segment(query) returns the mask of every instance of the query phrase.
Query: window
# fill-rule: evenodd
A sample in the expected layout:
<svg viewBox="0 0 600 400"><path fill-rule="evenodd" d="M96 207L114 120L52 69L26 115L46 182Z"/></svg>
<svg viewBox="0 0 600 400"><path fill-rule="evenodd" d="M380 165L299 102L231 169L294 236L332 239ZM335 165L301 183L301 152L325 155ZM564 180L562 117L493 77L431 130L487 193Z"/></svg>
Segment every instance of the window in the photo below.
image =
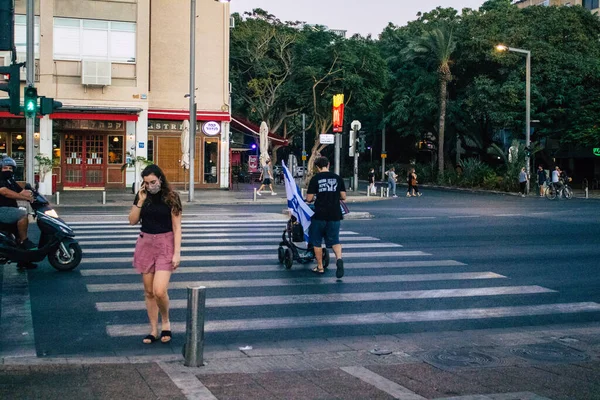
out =
<svg viewBox="0 0 600 400"><path fill-rule="evenodd" d="M599 0L583 0L583 7L589 10L593 10L599 8Z"/></svg>
<svg viewBox="0 0 600 400"><path fill-rule="evenodd" d="M135 63L136 55L136 23L81 19L61 18L54 18L54 59L79 60L85 59L104 60L115 62Z"/></svg>
<svg viewBox="0 0 600 400"><path fill-rule="evenodd" d="M124 136L108 136L108 142L109 148L108 159L110 164L123 164L123 154Z"/></svg>
<svg viewBox="0 0 600 400"><path fill-rule="evenodd" d="M15 30L14 35L15 45L17 53L22 54L26 54L26 15L15 15ZM34 57L39 59L40 26L39 16L34 16Z"/></svg>

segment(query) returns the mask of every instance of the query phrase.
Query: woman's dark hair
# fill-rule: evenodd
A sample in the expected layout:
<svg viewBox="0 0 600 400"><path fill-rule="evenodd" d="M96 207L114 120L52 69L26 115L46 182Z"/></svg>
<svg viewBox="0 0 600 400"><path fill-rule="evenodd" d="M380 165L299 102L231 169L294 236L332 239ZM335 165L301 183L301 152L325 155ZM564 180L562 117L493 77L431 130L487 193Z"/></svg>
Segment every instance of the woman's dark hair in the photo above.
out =
<svg viewBox="0 0 600 400"><path fill-rule="evenodd" d="M161 182L162 195L161 197L164 202L171 208L173 214L178 215L182 212L182 206L181 201L179 196L176 192L172 190L171 186L163 172L156 164L151 164L144 168L141 174L142 178L143 178L152 174L156 176Z"/></svg>

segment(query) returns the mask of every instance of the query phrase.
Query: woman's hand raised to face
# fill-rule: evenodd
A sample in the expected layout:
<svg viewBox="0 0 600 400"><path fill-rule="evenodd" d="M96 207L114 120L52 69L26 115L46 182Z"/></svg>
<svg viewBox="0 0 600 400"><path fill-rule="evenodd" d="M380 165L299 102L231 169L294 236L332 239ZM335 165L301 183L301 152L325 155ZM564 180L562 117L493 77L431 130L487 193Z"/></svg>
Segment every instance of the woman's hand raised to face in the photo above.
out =
<svg viewBox="0 0 600 400"><path fill-rule="evenodd" d="M145 188L145 184L143 182L141 187L138 193L138 202L144 203L147 197L147 193Z"/></svg>

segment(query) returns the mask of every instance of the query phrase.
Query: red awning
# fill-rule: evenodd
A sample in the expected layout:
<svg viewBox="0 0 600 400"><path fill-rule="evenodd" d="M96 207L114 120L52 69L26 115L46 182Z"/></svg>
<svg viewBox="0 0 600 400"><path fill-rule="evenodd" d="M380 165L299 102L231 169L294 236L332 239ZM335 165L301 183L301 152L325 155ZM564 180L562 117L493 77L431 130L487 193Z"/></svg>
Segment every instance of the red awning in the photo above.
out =
<svg viewBox="0 0 600 400"><path fill-rule="evenodd" d="M249 132L254 135L259 136L260 127L253 123L244 119L237 117L231 117L231 123L232 127ZM275 143L284 146L288 146L289 142L288 140L274 133L270 132L268 134L269 139Z"/></svg>
<svg viewBox="0 0 600 400"><path fill-rule="evenodd" d="M189 110L162 110L150 109L148 112L148 119L169 120L176 120L178 121L189 120ZM197 120L202 121L222 121L229 122L232 118L228 112L211 111L197 111Z"/></svg>
<svg viewBox="0 0 600 400"><path fill-rule="evenodd" d="M82 120L91 120L114 121L138 121L138 114L121 114L99 113L77 113L57 112L49 115L51 119L59 119Z"/></svg>

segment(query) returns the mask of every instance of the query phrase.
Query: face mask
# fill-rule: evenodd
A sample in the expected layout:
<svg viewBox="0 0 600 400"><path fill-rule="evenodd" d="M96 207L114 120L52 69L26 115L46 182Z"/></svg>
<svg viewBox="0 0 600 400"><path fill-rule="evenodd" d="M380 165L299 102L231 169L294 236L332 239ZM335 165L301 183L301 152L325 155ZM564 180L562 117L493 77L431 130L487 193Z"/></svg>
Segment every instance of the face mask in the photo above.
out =
<svg viewBox="0 0 600 400"><path fill-rule="evenodd" d="M157 194L161 189L161 183L162 182L158 181L154 184L148 184L147 187L147 191L151 194Z"/></svg>
<svg viewBox="0 0 600 400"><path fill-rule="evenodd" d="M1 171L1 175L4 180L8 180L12 179L14 174L13 171L8 171L8 170L6 171Z"/></svg>

